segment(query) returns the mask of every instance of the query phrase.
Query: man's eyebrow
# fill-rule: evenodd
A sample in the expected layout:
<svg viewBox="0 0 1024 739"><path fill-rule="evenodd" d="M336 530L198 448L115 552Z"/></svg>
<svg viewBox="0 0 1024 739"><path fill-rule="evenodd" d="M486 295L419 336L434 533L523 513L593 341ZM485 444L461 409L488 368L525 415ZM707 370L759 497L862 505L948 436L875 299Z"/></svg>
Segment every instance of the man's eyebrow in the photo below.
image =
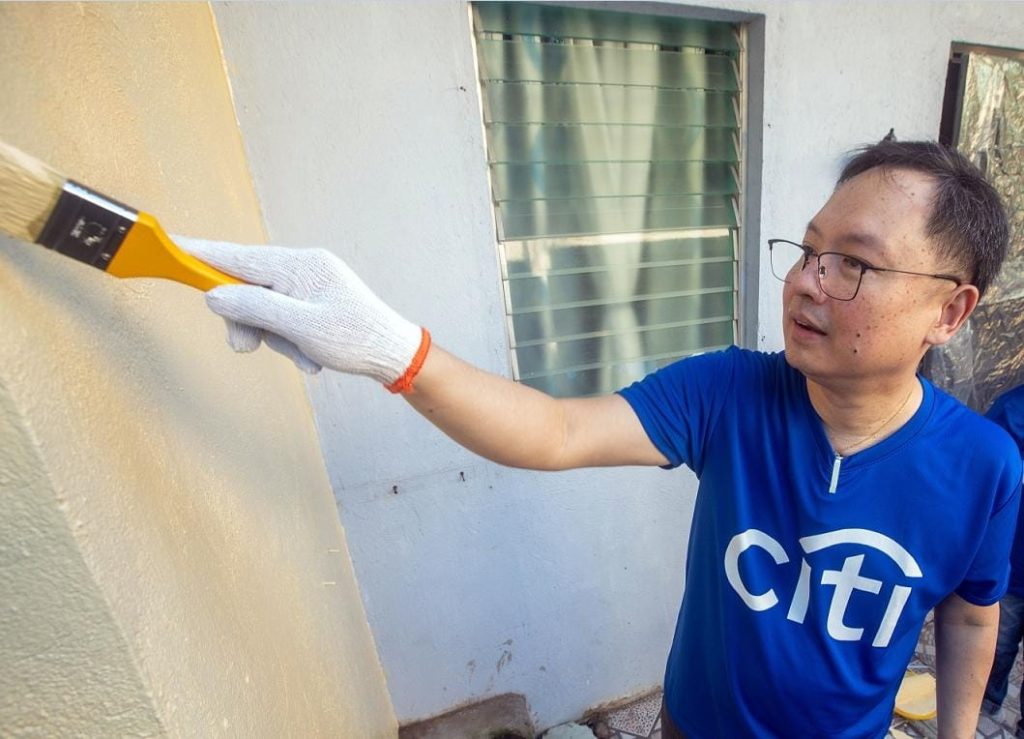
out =
<svg viewBox="0 0 1024 739"><path fill-rule="evenodd" d="M835 240L839 244L852 244L859 245L881 249L885 246L884 242L876 236L869 233L854 231L842 234ZM807 224L807 232L811 233L819 237L823 235L821 229L817 227L815 223L812 221Z"/></svg>

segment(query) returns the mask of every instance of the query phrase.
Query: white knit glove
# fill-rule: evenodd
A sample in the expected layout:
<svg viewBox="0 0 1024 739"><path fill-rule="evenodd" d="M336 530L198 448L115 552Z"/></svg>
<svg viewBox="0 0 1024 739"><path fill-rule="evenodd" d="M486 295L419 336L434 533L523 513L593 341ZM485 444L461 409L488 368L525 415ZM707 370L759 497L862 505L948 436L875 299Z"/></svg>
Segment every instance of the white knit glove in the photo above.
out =
<svg viewBox="0 0 1024 739"><path fill-rule="evenodd" d="M205 294L209 308L227 320L229 345L237 352L254 352L262 342L293 360L304 372L317 373L322 367L372 377L394 392L407 391L430 346L429 332L404 319L379 299L342 260L324 249L294 249L270 246L248 246L175 237L175 242L198 259L251 284L220 286Z"/></svg>

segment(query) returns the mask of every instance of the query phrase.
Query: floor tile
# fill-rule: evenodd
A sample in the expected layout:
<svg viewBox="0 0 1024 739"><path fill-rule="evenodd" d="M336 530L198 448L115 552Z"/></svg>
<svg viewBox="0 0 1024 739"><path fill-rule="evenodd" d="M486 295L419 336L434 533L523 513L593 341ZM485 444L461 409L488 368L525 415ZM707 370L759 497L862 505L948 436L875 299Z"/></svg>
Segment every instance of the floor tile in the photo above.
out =
<svg viewBox="0 0 1024 739"><path fill-rule="evenodd" d="M605 720L610 727L621 731L625 731L640 737L649 737L653 731L661 706L661 696L660 692L651 695L607 714Z"/></svg>

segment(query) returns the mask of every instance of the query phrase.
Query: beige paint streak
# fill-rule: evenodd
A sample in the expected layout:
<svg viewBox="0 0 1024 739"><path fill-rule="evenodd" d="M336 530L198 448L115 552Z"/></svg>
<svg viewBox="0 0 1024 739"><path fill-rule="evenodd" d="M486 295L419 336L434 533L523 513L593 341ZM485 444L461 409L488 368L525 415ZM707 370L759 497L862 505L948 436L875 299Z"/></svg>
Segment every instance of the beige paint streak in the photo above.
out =
<svg viewBox="0 0 1024 739"><path fill-rule="evenodd" d="M0 612L0 727L18 732L132 734L281 736L307 735L392 736L396 725L321 457L302 382L292 365L268 352L239 357L224 347L222 325L206 310L199 292L155 280L117 280L34 246L0 239L0 496L0 598L24 608ZM258 204L251 185L210 10L206 4L2 4L0 8L0 137L87 184L156 215L169 231L255 243L263 238Z"/></svg>

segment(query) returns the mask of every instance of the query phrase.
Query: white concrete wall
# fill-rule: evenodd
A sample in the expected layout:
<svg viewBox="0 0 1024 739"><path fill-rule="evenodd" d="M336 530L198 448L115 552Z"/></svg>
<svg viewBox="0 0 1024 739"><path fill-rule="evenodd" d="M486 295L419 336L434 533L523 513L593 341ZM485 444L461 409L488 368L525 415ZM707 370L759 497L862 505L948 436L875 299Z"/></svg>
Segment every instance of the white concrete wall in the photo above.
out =
<svg viewBox="0 0 1024 739"><path fill-rule="evenodd" d="M308 382L327 468L346 529L365 604L398 716L403 723L499 692L524 692L541 727L577 717L587 707L659 684L682 588L682 568L696 482L690 473L631 469L545 474L505 470L462 451L404 405L366 380L327 373ZM508 374L507 348L467 5L438 2L320 5L217 5L216 14L247 152L271 241L295 245L323 245L343 256L392 306L431 329L436 341L486 369ZM700 5L764 14L766 35L762 236L797 237L830 191L842 152L895 130L900 138L937 137L948 52L953 40L1024 48L1024 5L990 3L914 3L708 2ZM779 287L762 264L758 335L764 349L781 347Z"/></svg>

